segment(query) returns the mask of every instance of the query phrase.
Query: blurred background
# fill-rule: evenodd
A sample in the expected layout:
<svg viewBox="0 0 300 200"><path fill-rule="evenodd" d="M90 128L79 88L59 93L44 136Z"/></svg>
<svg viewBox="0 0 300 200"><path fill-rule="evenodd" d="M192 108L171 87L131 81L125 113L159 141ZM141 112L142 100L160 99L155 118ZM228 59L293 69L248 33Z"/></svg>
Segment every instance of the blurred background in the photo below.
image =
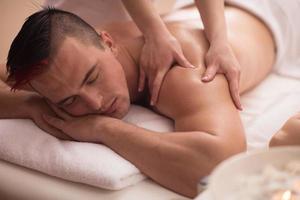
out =
<svg viewBox="0 0 300 200"><path fill-rule="evenodd" d="M6 63L6 59L10 44L20 29L25 19L31 14L40 8L41 5L43 4L44 0L0 0L0 11L1 15L0 22L1 27L0 30L0 63Z"/></svg>

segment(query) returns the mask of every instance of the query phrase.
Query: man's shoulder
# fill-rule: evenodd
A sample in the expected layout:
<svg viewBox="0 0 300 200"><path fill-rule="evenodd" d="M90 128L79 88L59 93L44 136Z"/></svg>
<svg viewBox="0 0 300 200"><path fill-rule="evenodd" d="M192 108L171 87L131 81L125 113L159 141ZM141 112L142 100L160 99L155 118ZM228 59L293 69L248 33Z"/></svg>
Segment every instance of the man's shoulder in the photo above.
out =
<svg viewBox="0 0 300 200"><path fill-rule="evenodd" d="M176 66L169 70L169 71L165 77L161 88L158 102L156 107L158 111L162 113L167 116L172 118L179 113L181 114L193 112L196 106L194 99L200 98L200 94L198 90L200 89L203 83L201 80L201 73L202 73L200 69L196 69L179 67Z"/></svg>

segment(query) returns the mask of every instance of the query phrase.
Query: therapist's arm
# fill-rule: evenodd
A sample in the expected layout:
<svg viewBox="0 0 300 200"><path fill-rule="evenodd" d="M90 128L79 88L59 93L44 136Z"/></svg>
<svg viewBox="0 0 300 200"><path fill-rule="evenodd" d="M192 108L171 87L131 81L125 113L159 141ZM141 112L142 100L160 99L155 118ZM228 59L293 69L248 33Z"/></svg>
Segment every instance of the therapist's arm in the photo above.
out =
<svg viewBox="0 0 300 200"><path fill-rule="evenodd" d="M203 76L202 81L210 81L214 79L216 73L224 73L229 83L229 87L231 96L235 104L238 109L242 109L240 101L239 90L240 70L240 66L238 61L228 41L227 31L224 13L224 0L195 0L198 9L204 25L204 30L207 38L210 44L210 47L207 53L205 58L206 66L206 71Z"/></svg>
<svg viewBox="0 0 300 200"><path fill-rule="evenodd" d="M176 39L169 31L160 17L158 13L154 7L151 1L147 0L123 0L123 3L126 8L139 29L143 34L145 41L141 54L139 65L140 65L139 90L141 92L144 88L146 79L148 80L148 84L151 94L151 104L154 105L157 100L159 91L163 80L167 72L174 63L178 63L181 67L193 67L186 59L182 52L181 47L179 43Z"/></svg>

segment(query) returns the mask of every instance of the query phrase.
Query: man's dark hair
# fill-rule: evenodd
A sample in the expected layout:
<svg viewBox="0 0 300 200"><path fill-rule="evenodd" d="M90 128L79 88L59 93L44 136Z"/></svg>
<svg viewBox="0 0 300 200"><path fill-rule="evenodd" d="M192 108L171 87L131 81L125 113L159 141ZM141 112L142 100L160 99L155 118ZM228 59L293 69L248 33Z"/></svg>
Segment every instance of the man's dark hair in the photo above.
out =
<svg viewBox="0 0 300 200"><path fill-rule="evenodd" d="M7 66L8 77L7 82L13 82L12 91L27 83L34 77L45 71L53 59L64 39L68 36L73 37L88 45L94 45L103 50L103 46L95 29L75 14L53 8L44 8L44 9L33 14L27 18L21 29L13 41L8 54L6 68Z"/></svg>

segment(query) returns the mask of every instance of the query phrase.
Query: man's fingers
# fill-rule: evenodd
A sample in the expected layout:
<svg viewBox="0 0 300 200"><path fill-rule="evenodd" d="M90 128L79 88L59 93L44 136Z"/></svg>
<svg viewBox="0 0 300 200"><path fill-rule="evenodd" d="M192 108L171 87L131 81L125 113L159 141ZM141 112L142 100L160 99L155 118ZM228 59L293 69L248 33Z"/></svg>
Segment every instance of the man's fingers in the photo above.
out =
<svg viewBox="0 0 300 200"><path fill-rule="evenodd" d="M140 69L139 79L138 88L139 93L140 92L144 90L145 84L145 80L146 78L144 70L141 68Z"/></svg>
<svg viewBox="0 0 300 200"><path fill-rule="evenodd" d="M47 102L55 113L60 117L65 120L69 120L72 119L72 116L67 113L61 109L59 108L58 108L50 102L47 101Z"/></svg>
<svg viewBox="0 0 300 200"><path fill-rule="evenodd" d="M150 102L151 106L154 106L156 103L158 99L159 93L161 86L165 73L162 73L162 72L158 74L157 75L154 80L152 85L151 100Z"/></svg>
<svg viewBox="0 0 300 200"><path fill-rule="evenodd" d="M230 75L228 74L226 74L226 77L229 83L229 85L230 93L236 107L240 110L242 110L241 101L240 103L239 86L239 73L235 73Z"/></svg>
<svg viewBox="0 0 300 200"><path fill-rule="evenodd" d="M54 117L51 116L46 114L43 114L43 118L47 123L56 128L63 131L64 127L65 129L65 124L64 120Z"/></svg>
<svg viewBox="0 0 300 200"><path fill-rule="evenodd" d="M75 140L58 129L55 128L48 125L47 129L49 130L45 130L45 131L58 138L62 140Z"/></svg>
<svg viewBox="0 0 300 200"><path fill-rule="evenodd" d="M175 56L175 58L178 64L183 67L190 68L197 68L189 62L184 56L185 55L176 53Z"/></svg>
<svg viewBox="0 0 300 200"><path fill-rule="evenodd" d="M203 75L202 77L202 81L207 82L208 82L213 80L218 70L218 66L216 65L209 65L206 69L206 70Z"/></svg>

